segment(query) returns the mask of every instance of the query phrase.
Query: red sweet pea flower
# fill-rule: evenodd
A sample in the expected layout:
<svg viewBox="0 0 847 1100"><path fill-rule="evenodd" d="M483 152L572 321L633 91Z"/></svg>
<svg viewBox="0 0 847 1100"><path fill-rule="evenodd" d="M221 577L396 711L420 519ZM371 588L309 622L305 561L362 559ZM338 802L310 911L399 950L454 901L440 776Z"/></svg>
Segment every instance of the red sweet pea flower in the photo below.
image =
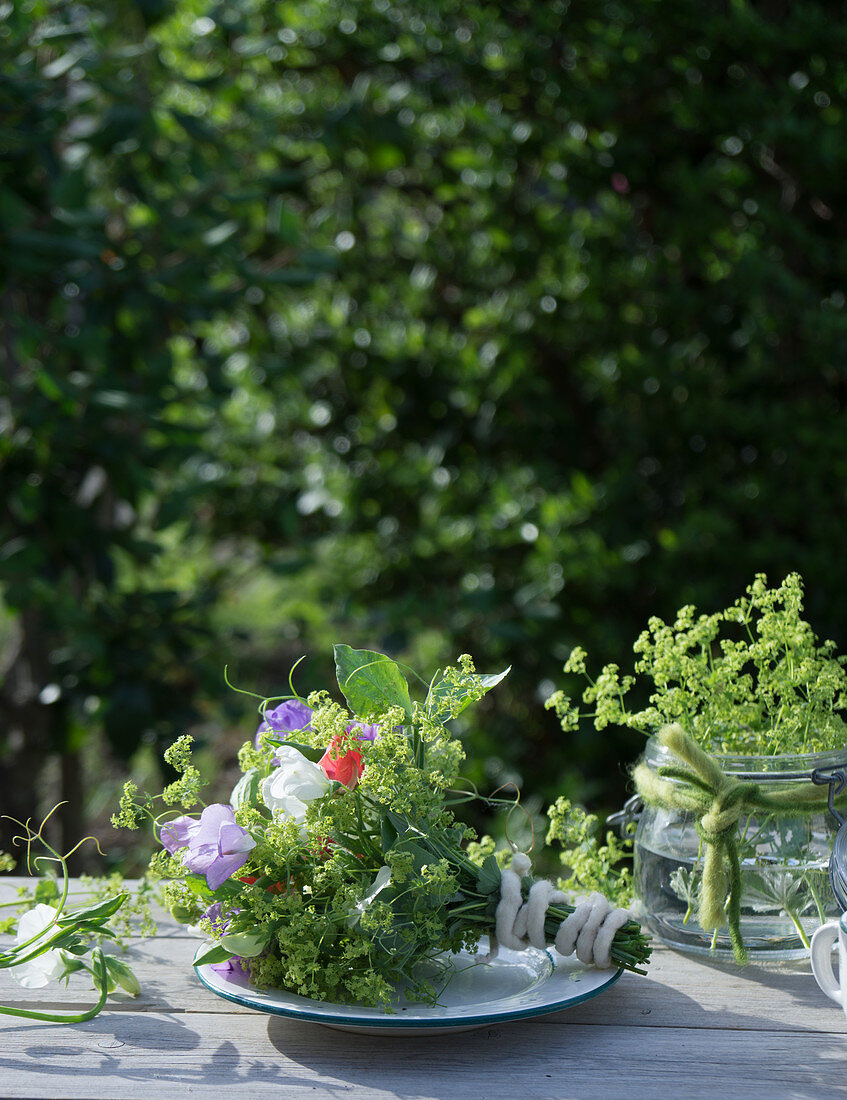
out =
<svg viewBox="0 0 847 1100"><path fill-rule="evenodd" d="M337 781L351 789L356 786L363 771L363 767L361 754L353 749L346 749L346 743L338 736L334 736L325 754L318 762L328 779Z"/></svg>
<svg viewBox="0 0 847 1100"><path fill-rule="evenodd" d="M273 893L282 893L285 889L284 885L280 882L279 882L266 886L266 891ZM240 876L239 880L249 885L255 884L257 880L257 876Z"/></svg>

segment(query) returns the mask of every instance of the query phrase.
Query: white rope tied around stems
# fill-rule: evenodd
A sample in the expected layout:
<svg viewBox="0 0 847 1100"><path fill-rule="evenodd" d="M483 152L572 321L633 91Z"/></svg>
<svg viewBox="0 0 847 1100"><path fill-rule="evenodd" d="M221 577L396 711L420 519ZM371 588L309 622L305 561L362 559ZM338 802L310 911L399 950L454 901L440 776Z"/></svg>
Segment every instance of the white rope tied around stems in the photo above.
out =
<svg viewBox="0 0 847 1100"><path fill-rule="evenodd" d="M528 945L543 950L547 945L544 927L547 910L552 905L570 902L567 896L545 879L532 884L526 903L522 898L521 879L530 872L531 862L526 854L519 852L512 857L511 868L502 869L500 898L495 915L496 942L511 950L524 950ZM632 918L627 909L615 909L602 894L594 893L578 905L560 925L554 940L555 949L565 957L575 952L580 963L606 969L612 967L611 948L615 933ZM491 958L496 952L496 945L492 945Z"/></svg>

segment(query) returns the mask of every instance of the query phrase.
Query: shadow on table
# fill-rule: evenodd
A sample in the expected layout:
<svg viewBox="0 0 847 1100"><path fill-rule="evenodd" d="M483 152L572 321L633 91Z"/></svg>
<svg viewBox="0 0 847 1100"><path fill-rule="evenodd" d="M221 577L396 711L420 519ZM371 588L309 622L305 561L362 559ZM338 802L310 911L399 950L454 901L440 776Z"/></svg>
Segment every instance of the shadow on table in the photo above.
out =
<svg viewBox="0 0 847 1100"><path fill-rule="evenodd" d="M613 1089L625 1087L629 1072L621 1050L653 1050L657 1065L678 1065L679 1043L690 1044L692 1034L704 1049L711 1049L710 1029L750 1035L744 1042L756 1044L757 1036L781 1030L781 1025L742 1009L700 1005L696 981L688 994L657 984L652 995L645 984L633 978L622 982L594 1001L546 1016L494 1025L468 1032L434 1036L411 1036L401 1031L376 1035L348 1034L309 1023L273 1018L268 1022L268 1038L281 1055L303 1067L328 1092L338 1087L339 1095L352 1087L389 1095L430 1095L426 1088L467 1079L468 1068L477 1067L491 1097L545 1094L545 1088L557 1089L565 1077L576 1087L586 1072ZM804 1005L821 1006L810 975L767 975L767 980L790 992L793 1011L800 1016ZM830 1018L833 1026L810 1038L818 1057L834 1057L841 1049L844 1018L837 1010ZM709 982L711 966L695 967L695 975ZM648 1079L632 1095L651 1095ZM810 1050L805 1050L799 1061L811 1058ZM638 1072L646 1072L643 1057ZM737 1003L744 1006L743 991ZM796 1095L813 1095L800 1090ZM449 1091L431 1095L452 1095Z"/></svg>
<svg viewBox="0 0 847 1100"><path fill-rule="evenodd" d="M169 1087L284 1087L286 1096L296 1095L298 1089L341 1098L355 1088L386 1095L452 1095L450 1082L467 1081L469 1070L484 1076L490 1097L541 1094L562 1084L562 1075L592 1072L598 1081L623 1086L628 1070L621 1063L621 1044L634 1043L653 1050L655 1039L664 1038L665 1058L679 1059L678 1041L672 1029L687 1029L709 1048L708 1029L756 1032L775 1027L750 1009L744 994L754 986L779 987L784 1002L800 1019L820 1008L820 996L810 975L735 971L730 992L705 1007L699 1000L717 970L726 975L726 968L700 961L689 968L690 992L683 993L660 982L627 977L597 999L548 1016L488 1026L474 1031L434 1036L412 1036L403 1033L354 1035L315 1024L275 1017L253 1023L249 1013L235 1019L222 1015L213 1025L205 1012L202 1035L193 1029L192 1013L174 1015L121 1012L106 1013L71 1030L59 1025L4 1027L7 1052L14 1046L14 1056L0 1056L0 1079L7 1072L55 1076L58 1093L74 1071L99 1082L100 1095L120 1095L120 1082L143 1082L165 1092ZM840 1034L815 1036L815 1051L833 1053L843 1041ZM820 1019L832 1020L831 1033L844 1029L843 1015L834 1009Z"/></svg>
<svg viewBox="0 0 847 1100"><path fill-rule="evenodd" d="M4 1027L5 1041L31 1037L33 1042L19 1045L13 1057L0 1056L0 1080L9 1072L17 1075L31 1071L41 1076L56 1076L58 1089L70 1080L70 1074L80 1074L75 1080L102 1081L104 1090L97 1095L119 1095L118 1083L135 1081L158 1086L248 1086L253 1082L312 1088L313 1082L292 1074L276 1061L244 1056L233 1041L223 1038L199 1066L199 1049L210 1042L192 1029L190 1016L173 1019L167 1017L110 1013L78 1025L69 1033L66 1025L43 1025L34 1030L32 1025ZM116 1086L115 1093L105 1090Z"/></svg>
<svg viewBox="0 0 847 1100"><path fill-rule="evenodd" d="M687 1015L678 1017L678 1026L766 1027L789 1030L839 1032L847 1029L842 1011L827 998L817 985L808 964L741 967L736 963L689 956L685 961L693 993L712 982L726 991L726 998L749 1004L759 999L758 992L762 989L774 990L784 1008L781 1013L772 1012L766 1018L751 1012L746 1014L729 1012L724 1004L715 1004L711 1009L701 1005L702 1020L689 1025ZM675 998L681 995L676 990L661 985L661 1003L673 1012Z"/></svg>

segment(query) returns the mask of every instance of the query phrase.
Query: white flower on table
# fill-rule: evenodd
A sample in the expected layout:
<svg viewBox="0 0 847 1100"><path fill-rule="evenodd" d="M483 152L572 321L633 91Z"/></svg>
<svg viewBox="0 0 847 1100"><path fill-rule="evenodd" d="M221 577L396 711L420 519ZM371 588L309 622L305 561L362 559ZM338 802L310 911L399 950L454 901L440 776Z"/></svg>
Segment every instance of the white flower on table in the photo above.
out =
<svg viewBox="0 0 847 1100"><path fill-rule="evenodd" d="M22 987L32 989L43 987L62 976L64 963L60 949L51 949L25 963L12 966L10 970L13 977ZM20 919L16 935L16 945L20 946L37 936L35 940L25 949L24 954L28 954L46 942L54 933L53 922L59 911L54 907L41 903L24 913Z"/></svg>

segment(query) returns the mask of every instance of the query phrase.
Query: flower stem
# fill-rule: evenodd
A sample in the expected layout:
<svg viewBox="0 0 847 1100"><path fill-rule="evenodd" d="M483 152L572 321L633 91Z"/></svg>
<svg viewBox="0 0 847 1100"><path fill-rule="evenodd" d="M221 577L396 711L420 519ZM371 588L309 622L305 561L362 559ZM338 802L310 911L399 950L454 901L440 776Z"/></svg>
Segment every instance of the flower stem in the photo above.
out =
<svg viewBox="0 0 847 1100"><path fill-rule="evenodd" d="M98 1014L104 1006L108 993L108 983L105 963L102 952L96 949L96 963L99 968L99 975L95 975L95 987L99 986L99 998L96 1004L89 1009L81 1013L72 1014L40 1012L36 1010L0 1006L0 1014L55 1023L76 1023L83 1022L92 1018Z"/></svg>

